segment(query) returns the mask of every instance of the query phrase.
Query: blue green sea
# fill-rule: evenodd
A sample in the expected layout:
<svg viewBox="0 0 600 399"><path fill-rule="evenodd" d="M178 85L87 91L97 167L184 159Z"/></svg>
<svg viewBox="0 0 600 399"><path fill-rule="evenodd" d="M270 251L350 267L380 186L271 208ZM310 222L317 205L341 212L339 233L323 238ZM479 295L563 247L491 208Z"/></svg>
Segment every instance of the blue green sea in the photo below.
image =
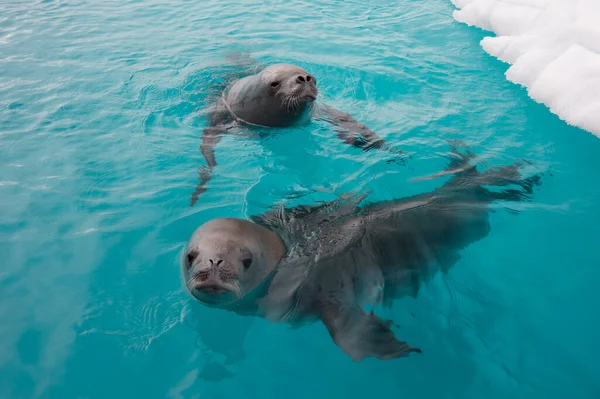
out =
<svg viewBox="0 0 600 399"><path fill-rule="evenodd" d="M0 3L0 398L112 399L129 398L285 398L544 399L600 397L600 267L600 139L585 131L571 127L527 96L526 90L504 79L507 65L489 56L478 46L485 32L453 21L450 0L344 1L71 0L7 1ZM345 193L370 191L370 202L403 197L439 188L445 179L414 180L443 170L452 139L460 139L491 166L526 159L545 176L530 202L495 207L490 219L491 235L465 249L451 272L426 284L417 298L405 298L378 313L399 325L398 337L423 350L423 354L389 361L370 358L356 364L334 345L324 326L318 323L296 329L197 305L182 287L178 260L191 233L202 223L216 217L250 217L280 203L290 206L334 199ZM319 80L320 100L354 116L394 146L412 154L406 165L386 162L388 155L375 151L365 152L342 143L331 126L318 121L302 127L279 129L263 136L229 135L215 149L219 164L207 189L193 208L189 203L204 159L198 148L212 89L229 70L228 61L237 54L265 64L288 62L304 67Z"/></svg>

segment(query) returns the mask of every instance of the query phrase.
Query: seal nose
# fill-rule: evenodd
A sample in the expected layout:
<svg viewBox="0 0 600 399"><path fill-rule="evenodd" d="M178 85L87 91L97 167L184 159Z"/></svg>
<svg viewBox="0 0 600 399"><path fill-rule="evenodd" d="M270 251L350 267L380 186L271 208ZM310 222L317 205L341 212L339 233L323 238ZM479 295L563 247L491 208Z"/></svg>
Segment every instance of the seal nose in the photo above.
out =
<svg viewBox="0 0 600 399"><path fill-rule="evenodd" d="M297 75L296 81L297 83L310 82L315 79L310 76L311 75L307 75L305 76L299 75L298 77Z"/></svg>
<svg viewBox="0 0 600 399"><path fill-rule="evenodd" d="M209 265L205 265L202 269L198 271L194 277L195 280L204 284L205 283L213 280L218 279L219 274L221 269L219 267L223 261L222 259L209 259Z"/></svg>

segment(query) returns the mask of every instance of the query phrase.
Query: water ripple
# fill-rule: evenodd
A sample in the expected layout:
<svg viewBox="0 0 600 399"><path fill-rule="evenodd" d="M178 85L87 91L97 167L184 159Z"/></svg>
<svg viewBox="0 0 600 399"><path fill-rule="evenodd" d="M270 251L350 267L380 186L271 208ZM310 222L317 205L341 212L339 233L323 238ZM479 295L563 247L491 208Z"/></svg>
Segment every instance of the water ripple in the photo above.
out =
<svg viewBox="0 0 600 399"><path fill-rule="evenodd" d="M0 18L0 222L0 319L0 397L164 397L179 391L183 397L235 397L255 391L257 397L331 397L402 394L408 397L527 397L506 373L515 373L523 385L544 393L556 386L555 394L569 392L574 383L592 393L595 387L580 378L590 373L586 355L600 349L590 338L586 347L555 322L563 317L589 338L595 329L572 316L569 309L587 309L589 320L600 319L592 294L595 287L594 230L600 219L595 207L600 198L597 184L599 143L568 131L503 78L503 67L492 62L476 46L482 35L452 21L449 1L268 1L41 0L3 2ZM277 203L293 204L328 199L345 192L372 190L371 201L403 196L435 188L441 181L411 182L411 178L433 174L445 166L446 138L460 138L493 165L526 157L540 168L551 167L555 173L546 193L522 208L518 217L495 213L488 247L474 245L469 259L444 281L432 282L413 307L427 309L399 323L412 342L428 347L428 356L402 363L350 364L319 326L290 332L284 327L258 322L250 328L247 321L204 309L194 316L200 332L184 327L180 316L186 300L177 266L183 245L198 224L216 216L249 216ZM223 139L217 148L218 168L208 190L193 209L188 204L204 160L198 149L206 114L231 74L248 72L234 62L251 57L260 63L295 62L317 75L323 101L355 116L395 146L415 155L408 167L387 164L384 154L364 153L342 144L329 125L318 123L259 137L244 130ZM544 342L575 341L569 370L542 367L527 353L540 351L528 336L548 336ZM582 286L567 305L541 289L527 298L529 286L544 287L549 293ZM208 353L235 353L235 365L220 363ZM557 263L581 266L577 275L559 269L544 273ZM535 324L534 317L551 305L560 311ZM567 243L552 232L567 232L577 238ZM193 347L198 333L211 349ZM488 389L472 390L477 381L490 381ZM505 269L479 266L501 261ZM507 270L503 279L490 270ZM552 320L552 335L543 334ZM544 236L544 245L531 240Z"/></svg>

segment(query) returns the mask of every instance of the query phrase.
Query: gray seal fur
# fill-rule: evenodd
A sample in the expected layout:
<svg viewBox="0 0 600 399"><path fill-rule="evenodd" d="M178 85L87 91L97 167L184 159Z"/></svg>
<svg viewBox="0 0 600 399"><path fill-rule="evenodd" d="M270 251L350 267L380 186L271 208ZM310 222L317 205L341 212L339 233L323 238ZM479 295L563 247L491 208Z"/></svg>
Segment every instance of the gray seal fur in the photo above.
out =
<svg viewBox="0 0 600 399"><path fill-rule="evenodd" d="M453 176L442 186L431 192L406 198L361 205L366 195L353 196L319 205L275 209L247 220L237 219L215 219L198 228L185 249L181 264L185 285L193 297L202 303L245 315L261 316L271 321L295 324L319 320L324 323L334 342L356 362L368 356L388 360L422 350L397 339L391 328L392 323L364 310L365 305L377 306L408 295L417 296L420 285L441 270L444 274L458 261L460 250L487 236L490 230L489 205L495 200L516 201L528 200L535 185L540 183L540 174L523 179L519 171L520 163L481 172L469 163L470 156L461 155L454 158L446 171ZM198 293L204 289L194 285L208 269L217 285L225 290L219 293ZM501 191L488 190L485 185L517 187ZM221 282L234 278L238 281L225 286ZM222 230L211 230L210 226L221 226ZM248 266L250 254L256 256Z"/></svg>

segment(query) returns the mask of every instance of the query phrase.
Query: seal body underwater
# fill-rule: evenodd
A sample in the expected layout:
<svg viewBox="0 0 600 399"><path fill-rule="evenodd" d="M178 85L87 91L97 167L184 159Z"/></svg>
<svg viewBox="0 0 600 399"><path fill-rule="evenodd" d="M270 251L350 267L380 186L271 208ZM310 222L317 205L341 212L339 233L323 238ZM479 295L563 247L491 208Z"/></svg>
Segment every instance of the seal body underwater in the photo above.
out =
<svg viewBox="0 0 600 399"><path fill-rule="evenodd" d="M305 124L314 119L327 121L337 128L339 138L348 144L367 151L376 148L386 150L396 154L403 154L402 151L390 147L377 134L348 114L317 101L318 96L317 79L305 69L293 64L273 64L252 75L243 77L231 83L221 94L209 115L209 126L203 130L201 150L209 168L201 175L201 180L192 196L192 207L197 200L198 195L206 190L204 186L210 179L210 172L217 164L215 156L215 148L222 136L233 126L239 124L277 128Z"/></svg>
<svg viewBox="0 0 600 399"><path fill-rule="evenodd" d="M445 184L434 191L406 198L362 205L365 195L355 196L318 205L275 209L247 220L228 218L214 219L197 228L183 254L181 264L182 278L189 293L199 302L243 315L259 316L275 322L300 323L320 320L326 327L334 342L356 362L368 356L387 360L422 351L397 338L391 328L392 323L364 310L366 305L388 304L393 299L409 295L416 296L422 283L439 271L446 273L459 258L460 250L488 235L490 205L496 200L527 201L540 180L540 174L523 179L516 164L482 172L469 164L469 157L462 155L447 168L453 175ZM501 191L490 191L485 185L517 187Z"/></svg>

